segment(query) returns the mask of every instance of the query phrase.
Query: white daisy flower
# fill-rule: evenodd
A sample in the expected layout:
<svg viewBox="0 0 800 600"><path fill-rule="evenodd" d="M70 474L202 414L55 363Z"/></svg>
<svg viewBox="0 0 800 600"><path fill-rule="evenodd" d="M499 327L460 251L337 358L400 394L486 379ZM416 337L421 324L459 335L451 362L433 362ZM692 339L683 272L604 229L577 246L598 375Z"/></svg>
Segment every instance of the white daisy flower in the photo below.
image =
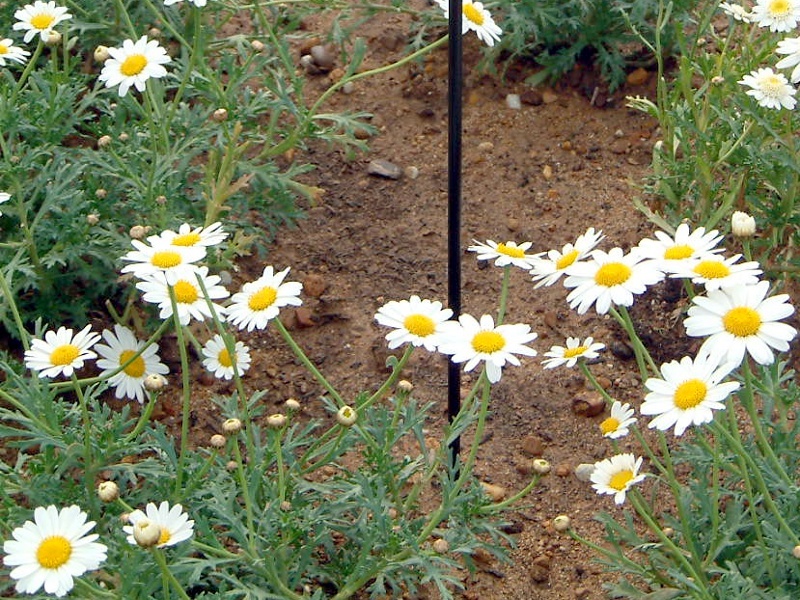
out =
<svg viewBox="0 0 800 600"><path fill-rule="evenodd" d="M136 277L143 280L147 280L158 274L165 274L169 283L174 283L176 274L185 272L187 266L204 259L207 252L206 248L200 245L186 246L167 244L157 236L151 236L148 241L155 242L152 246L135 239L130 242L136 249L129 252L122 257L122 261L128 261L132 263L122 268L121 273L131 273Z"/></svg>
<svg viewBox="0 0 800 600"><path fill-rule="evenodd" d="M140 92L144 92L146 81L150 78L162 78L168 73L163 65L172 62L166 51L156 40L148 40L146 36L142 36L137 42L128 39L123 42L122 47L116 48L107 48L110 58L106 60L98 80L104 82L107 88L119 85L119 96L124 97L132 85Z"/></svg>
<svg viewBox="0 0 800 600"><path fill-rule="evenodd" d="M634 485L644 480L647 475L638 473L643 461L642 457L637 458L630 453L616 455L610 458L597 462L590 478L594 489L601 495L607 494L614 495L614 500L617 505L621 505L625 501L626 492Z"/></svg>
<svg viewBox="0 0 800 600"><path fill-rule="evenodd" d="M637 247L637 253L647 259L656 261L658 268L666 273L674 273L684 269L688 261L702 258L709 254L715 254L724 250L716 247L724 237L715 230L707 231L702 226L691 232L688 224L682 223L677 228L674 237L662 231L655 232L656 239L644 238Z"/></svg>
<svg viewBox="0 0 800 600"><path fill-rule="evenodd" d="M251 362L249 347L240 341L235 342L233 356L228 350L224 340L221 335L217 334L205 344L202 350L203 356L203 366L217 378L228 380L234 378L234 363L237 371L240 376L249 369Z"/></svg>
<svg viewBox="0 0 800 600"><path fill-rule="evenodd" d="M409 300L391 301L379 308L375 316L376 321L382 325L395 329L386 335L389 349L396 348L406 343L411 343L414 347L422 346L430 352L436 351L438 341L442 331L442 324L448 320L453 314L452 309L443 309L440 301L422 300L414 294Z"/></svg>
<svg viewBox="0 0 800 600"><path fill-rule="evenodd" d="M531 259L531 273L536 284L535 288L552 285L558 281L568 268L588 255L604 237L600 231L595 232L594 228L589 228L585 233L578 237L574 244L566 244L561 251L551 249L547 254L547 258L541 258L537 255Z"/></svg>
<svg viewBox="0 0 800 600"><path fill-rule="evenodd" d="M144 403L145 397L144 387L146 378L152 374L165 375L169 372L169 368L159 360L157 344L152 344L121 371L109 377L109 384L115 387L115 397L119 399L124 398L135 399L140 403ZM141 350L146 342L138 340L131 330L119 324L115 324L114 331L106 330L101 334L106 344L99 344L94 348L101 357L97 362L97 366L103 370L100 376L105 376L117 370Z"/></svg>
<svg viewBox="0 0 800 600"><path fill-rule="evenodd" d="M609 253L599 250L592 251L591 260L573 265L567 269L567 277L563 285L568 288L574 288L566 298L572 308L576 308L579 314L584 314L594 303L598 314L606 314L612 305L632 306L635 294L642 294L649 285L657 283L663 279L664 275L656 266L654 261L643 261L642 256L635 252L624 254L621 248L613 248Z"/></svg>
<svg viewBox="0 0 800 600"><path fill-rule="evenodd" d="M681 271L674 273L671 277L682 278L689 278L695 284L704 284L707 290L715 290L724 287L728 287L736 285L753 285L759 281L758 277L762 272L758 262L752 261L736 263L742 256L738 254L728 258L716 255L709 255L701 260L697 260L690 263Z"/></svg>
<svg viewBox="0 0 800 600"><path fill-rule="evenodd" d="M755 285L730 287L707 292L707 296L697 296L692 299L694 305L688 311L688 318L683 321L688 336L695 337L709 336L701 346L700 353L707 353L720 362L732 361L738 366L748 352L758 364L771 364L775 360L772 350L785 351L789 349L789 342L798 334L794 327L779 321L793 314L794 310L786 293L766 298L769 288L769 282L761 281Z"/></svg>
<svg viewBox="0 0 800 600"><path fill-rule="evenodd" d="M492 384L498 382L502 374L502 368L507 362L517 366L521 363L515 355L536 356L536 351L525 345L536 338L538 334L530 332L530 327L525 324L503 324L496 327L491 315L483 315L479 321L468 314L462 314L457 321L448 321L445 325L439 344L440 353L452 355L451 360L455 363L467 362L464 371L470 371L482 361L486 364L487 377Z"/></svg>
<svg viewBox="0 0 800 600"><path fill-rule="evenodd" d="M11 196L10 194L4 192L0 192L0 204L4 203L10 200ZM2 212L0 212L0 216L2 216Z"/></svg>
<svg viewBox="0 0 800 600"><path fill-rule="evenodd" d="M629 433L629 427L635 423L637 419L633 416L635 412L628 403L623 404L618 401L614 401L611 409L610 416L601 422L599 426L603 436L612 439L617 439L623 437Z"/></svg>
<svg viewBox="0 0 800 600"><path fill-rule="evenodd" d="M193 4L199 8L206 6L208 0L189 0L189 2ZM170 6L181 2L184 0L164 0L164 6Z"/></svg>
<svg viewBox="0 0 800 600"><path fill-rule="evenodd" d="M497 243L492 240L488 240L485 244L474 240L474 245L468 247L468 251L474 252L478 253L477 260L495 260L495 265L499 267L504 267L508 265L513 265L528 271L531 267L531 259L541 255L529 255L525 252L532 246L532 242L527 242L517 245L516 242L510 241L503 243Z"/></svg>
<svg viewBox="0 0 800 600"><path fill-rule="evenodd" d="M791 37L779 41L776 49L776 53L787 56L778 61L775 66L779 69L794 67L790 77L792 83L800 82L800 37Z"/></svg>
<svg viewBox="0 0 800 600"><path fill-rule="evenodd" d="M551 369L564 365L569 368L574 367L577 363L578 359L593 359L599 356L598 351L602 350L606 346L601 343L594 343L592 337L587 337L583 343L580 338L568 337L566 341L566 347L560 346L552 346L550 350L544 354L549 359L542 361L544 368Z"/></svg>
<svg viewBox="0 0 800 600"><path fill-rule="evenodd" d="M144 519L156 524L160 529L160 536L156 546L160 548L175 545L192 537L194 522L188 518L188 514L184 512L181 504L175 504L171 509L168 501L162 501L159 506L152 502L147 504L144 512L138 508L129 514L128 521L132 524L123 527L123 531L128 534L127 541L131 544L137 545L133 535L133 525Z"/></svg>
<svg viewBox="0 0 800 600"><path fill-rule="evenodd" d="M752 10L752 21L761 27L768 27L771 32L788 32L794 30L800 19L800 2L797 0L757 0Z"/></svg>
<svg viewBox="0 0 800 600"><path fill-rule="evenodd" d="M90 349L101 338L98 334L91 331L91 325L87 325L84 329L73 336L73 330L62 326L56 331L46 331L43 339L33 339L29 350L24 353L25 366L38 372L38 376L51 378L60 375L71 377L75 370L82 368L86 360L94 359L98 355Z"/></svg>
<svg viewBox="0 0 800 600"><path fill-rule="evenodd" d="M159 236L152 236L147 240L154 246L160 246L164 244L178 246L190 247L191 246L201 246L206 247L218 245L227 238L229 234L223 230L221 222L215 222L208 226L195 228L193 230L188 223L182 224L177 232L170 230L163 231Z"/></svg>
<svg viewBox="0 0 800 600"><path fill-rule="evenodd" d="M746 23L751 23L753 19L752 13L750 13L744 6L737 4L733 4L726 2L722 2L718 5L720 9L735 20Z"/></svg>
<svg viewBox="0 0 800 600"><path fill-rule="evenodd" d="M282 282L291 268L287 268L276 274L272 266L267 266L260 278L252 282L245 283L240 291L232 296L231 305L227 308L228 320L242 330L264 329L270 320L277 316L281 307L289 305L296 306L302 305L299 295L302 290L302 284L298 282Z"/></svg>
<svg viewBox="0 0 800 600"><path fill-rule="evenodd" d="M502 30L494 21L491 15L481 2L473 2L470 0L463 0L462 7L462 34L466 34L469 31L475 31L477 37L490 47L494 45L495 41L499 41ZM437 3L444 12L445 19L449 19L449 0L436 0Z"/></svg>
<svg viewBox="0 0 800 600"><path fill-rule="evenodd" d="M2 549L6 554L3 561L6 566L14 567L9 574L16 582L16 592L34 594L43 587L45 593L61 597L67 595L74 586L73 578L81 576L88 571L95 570L106 560L107 546L96 542L98 534L87 534L95 526L95 522L86 520L88 515L75 505L59 509L52 505L47 507L37 507L34 511L34 521L26 521L22 527L15 528L11 534L14 539L5 541Z"/></svg>
<svg viewBox="0 0 800 600"><path fill-rule="evenodd" d="M38 33L43 42L47 42L54 27L63 21L72 18L71 14L67 12L68 8L57 6L54 1L44 2L37 0L34 4L25 6L15 12L14 16L18 21L12 26L13 30L26 30L23 41L28 44Z"/></svg>
<svg viewBox="0 0 800 600"><path fill-rule="evenodd" d="M6 66L7 61L13 61L22 64L24 64L31 53L20 47L14 46L11 39L0 39L0 66Z"/></svg>
<svg viewBox="0 0 800 600"><path fill-rule="evenodd" d="M759 105L763 107L777 109L786 108L790 110L796 106L796 89L791 86L783 74L776 73L770 68L760 68L743 77L738 83L752 88L745 93L755 98Z"/></svg>
<svg viewBox="0 0 800 600"><path fill-rule="evenodd" d="M144 293L143 300L158 305L160 310L159 318L164 319L171 317L173 312L169 289L173 288L180 323L187 326L192 318L202 321L208 318L212 318L213 309L218 319L223 320L226 312L225 308L212 302L210 308L203 291L204 287L209 299L215 300L229 297L229 292L219 284L221 280L218 275L208 275L208 268L204 266L196 268L189 264L183 270L175 271L172 284L168 281L165 274L161 273L155 275L150 279L139 283L135 286ZM201 287L199 279L203 282Z"/></svg>
<svg viewBox="0 0 800 600"><path fill-rule="evenodd" d="M691 357L683 357L679 362L674 360L661 366L662 379L650 378L646 380L645 386L649 391L640 409L642 415L658 415L649 423L648 427L666 431L674 425L674 434L679 437L691 425L700 425L713 421L713 411L725 409L724 400L741 386L738 382L728 382L720 383L739 363L727 362L721 365L717 360L701 352L693 361Z"/></svg>

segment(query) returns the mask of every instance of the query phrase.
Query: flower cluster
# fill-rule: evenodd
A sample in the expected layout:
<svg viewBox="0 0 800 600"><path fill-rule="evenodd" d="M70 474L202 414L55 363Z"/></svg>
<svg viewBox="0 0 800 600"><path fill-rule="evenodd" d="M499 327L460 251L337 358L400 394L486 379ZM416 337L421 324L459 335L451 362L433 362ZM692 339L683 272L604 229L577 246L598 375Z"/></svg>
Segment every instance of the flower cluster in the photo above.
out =
<svg viewBox="0 0 800 600"><path fill-rule="evenodd" d="M89 571L97 570L106 559L107 546L96 541L100 535L90 532L95 526L95 521L87 521L87 514L75 505L59 509L53 505L35 508L33 521L28 521L11 532L12 539L3 542L4 565L11 567L10 577L16 581L16 589L18 593L34 594L43 587L45 593L61 597L67 595L74 586L74 579ZM154 533L155 541L148 545L162 547L176 544L193 536L194 521L190 520L179 503L171 508L166 501L157 506L149 502L145 513L138 509L129 515L130 526L124 526L123 531L129 534L128 541L132 544L148 546L135 537L134 528L146 521L153 526L148 530Z"/></svg>

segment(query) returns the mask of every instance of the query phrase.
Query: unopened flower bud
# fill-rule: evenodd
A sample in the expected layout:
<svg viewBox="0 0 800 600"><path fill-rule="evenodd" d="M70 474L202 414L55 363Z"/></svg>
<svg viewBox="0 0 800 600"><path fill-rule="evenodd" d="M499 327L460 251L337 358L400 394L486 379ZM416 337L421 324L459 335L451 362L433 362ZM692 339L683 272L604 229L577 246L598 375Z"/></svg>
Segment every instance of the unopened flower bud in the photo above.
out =
<svg viewBox="0 0 800 600"><path fill-rule="evenodd" d="M126 133L124 132L119 134L118 139L119 141L124 142L128 141L130 136Z"/></svg>
<svg viewBox="0 0 800 600"><path fill-rule="evenodd" d="M753 216L741 211L735 211L731 217L731 229L734 236L742 238L752 237L756 231L756 222Z"/></svg>
<svg viewBox="0 0 800 600"><path fill-rule="evenodd" d="M338 411L336 415L336 419L339 424L345 427L349 427L353 425L356 421L358 416L357 412L349 406L342 406Z"/></svg>
<svg viewBox="0 0 800 600"><path fill-rule="evenodd" d="M268 416L267 421L267 426L271 428L278 429L283 427L287 423L287 418L284 414L276 413Z"/></svg>
<svg viewBox="0 0 800 600"><path fill-rule="evenodd" d="M124 512L118 516L119 521L125 524L128 524L129 522L130 513Z"/></svg>
<svg viewBox="0 0 800 600"><path fill-rule="evenodd" d="M280 503L280 509L285 512L287 512L291 510L292 506L290 502L285 500Z"/></svg>
<svg viewBox="0 0 800 600"><path fill-rule="evenodd" d="M299 401L293 398L290 398L285 401L284 405L288 411L299 411L301 407Z"/></svg>
<svg viewBox="0 0 800 600"><path fill-rule="evenodd" d="M154 392L162 390L168 383L167 379L162 375L153 373L144 378L144 387L149 391Z"/></svg>
<svg viewBox="0 0 800 600"><path fill-rule="evenodd" d="M99 199L104 199L106 198L108 193L106 189L102 188L98 188L95 192L95 196Z"/></svg>
<svg viewBox="0 0 800 600"><path fill-rule="evenodd" d="M104 502L108 503L116 501L119 497L120 494L118 486L114 481L102 481L97 488L98 497Z"/></svg>
<svg viewBox="0 0 800 600"><path fill-rule="evenodd" d="M569 516L565 515L559 515L553 519L552 524L555 531L560 532L565 532L571 528L571 520Z"/></svg>
<svg viewBox="0 0 800 600"><path fill-rule="evenodd" d="M55 30L51 30L48 34L45 44L49 46L53 46L57 45L61 42L62 38L61 33Z"/></svg>
<svg viewBox="0 0 800 600"><path fill-rule="evenodd" d="M133 239L140 240L144 238L147 232L146 227L140 225L136 225L131 227L129 231L129 236Z"/></svg>
<svg viewBox="0 0 800 600"><path fill-rule="evenodd" d="M237 462L232 460L227 463L226 464L226 469L231 472L236 470L238 466Z"/></svg>
<svg viewBox="0 0 800 600"><path fill-rule="evenodd" d="M228 117L228 111L224 108L217 108L212 114L212 120L219 123L226 121Z"/></svg>
<svg viewBox="0 0 800 600"><path fill-rule="evenodd" d="M265 46L260 40L252 40L251 43L251 48L256 52L261 52L264 50Z"/></svg>
<svg viewBox="0 0 800 600"><path fill-rule="evenodd" d="M146 548L150 548L158 544L161 534L161 530L158 524L147 519L143 518L134 523L132 529L132 534L137 544L141 547Z"/></svg>
<svg viewBox="0 0 800 600"><path fill-rule="evenodd" d="M155 27L151 27L148 32L148 36L151 38L160 38L162 34L162 32L159 28Z"/></svg>
<svg viewBox="0 0 800 600"><path fill-rule="evenodd" d="M224 421L222 425L222 430L224 434L228 436L232 436L237 434L241 431L242 427L242 423L240 419L236 418L229 418Z"/></svg>
<svg viewBox="0 0 800 600"><path fill-rule="evenodd" d="M99 215L95 213L91 213L87 215L86 220L88 224L93 226L98 224L100 220Z"/></svg>
<svg viewBox="0 0 800 600"><path fill-rule="evenodd" d="M98 45L95 49L93 55L94 60L98 63L104 63L110 56L109 50L107 46L102 45Z"/></svg>
<svg viewBox="0 0 800 600"><path fill-rule="evenodd" d="M225 436L218 434L213 434L210 439L210 445L215 448L220 448L218 449L224 448L226 444L226 440Z"/></svg>
<svg viewBox="0 0 800 600"><path fill-rule="evenodd" d="M795 559L799 559L800 561L800 545L796 545L792 550L792 554Z"/></svg>
<svg viewBox="0 0 800 600"><path fill-rule="evenodd" d="M167 200L166 196L162 195L160 195L155 198L155 201L157 204L162 206L166 204Z"/></svg>
<svg viewBox="0 0 800 600"><path fill-rule="evenodd" d="M112 143L112 138L108 135L104 135L99 138L98 137L97 144L98 148L104 148L108 146Z"/></svg>
<svg viewBox="0 0 800 600"><path fill-rule="evenodd" d="M410 393L414 388L413 384L407 380L400 380L397 384L398 391L405 393Z"/></svg>
<svg viewBox="0 0 800 600"><path fill-rule="evenodd" d="M712 77L711 82L714 85L720 85L725 82L725 78L722 76L717 75L717 76Z"/></svg>
<svg viewBox="0 0 800 600"><path fill-rule="evenodd" d="M551 464L547 460L539 458L540 459L535 459L532 463L532 468L535 473L543 475L549 473L551 469Z"/></svg>
<svg viewBox="0 0 800 600"><path fill-rule="evenodd" d="M432 545L434 551L441 554L448 552L449 548L449 543L444 538L439 538L434 541Z"/></svg>

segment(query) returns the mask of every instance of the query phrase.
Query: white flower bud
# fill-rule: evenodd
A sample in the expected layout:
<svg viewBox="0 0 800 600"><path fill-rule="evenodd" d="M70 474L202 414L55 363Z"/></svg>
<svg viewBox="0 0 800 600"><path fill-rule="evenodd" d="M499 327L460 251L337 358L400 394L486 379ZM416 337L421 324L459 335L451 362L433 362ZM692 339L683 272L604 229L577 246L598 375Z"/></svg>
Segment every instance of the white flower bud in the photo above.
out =
<svg viewBox="0 0 800 600"><path fill-rule="evenodd" d="M61 42L62 38L61 33L55 30L51 30L48 34L48 36L45 42L47 46L53 46L57 45Z"/></svg>
<svg viewBox="0 0 800 600"><path fill-rule="evenodd" d="M293 398L290 398L285 401L284 405L288 411L299 411L301 407L299 401Z"/></svg>
<svg viewBox="0 0 800 600"><path fill-rule="evenodd" d="M210 439L210 444L212 447L220 449L225 447L226 443L226 439L225 436L218 434L213 434Z"/></svg>
<svg viewBox="0 0 800 600"><path fill-rule="evenodd" d="M283 427L287 423L287 418L284 414L276 413L268 416L267 421L267 426L271 428L278 429Z"/></svg>
<svg viewBox="0 0 800 600"><path fill-rule="evenodd" d="M114 481L103 481L98 485L97 492L101 501L108 503L116 501L119 497L120 494L118 486Z"/></svg>
<svg viewBox="0 0 800 600"><path fill-rule="evenodd" d="M731 215L731 229L734 236L742 238L752 237L756 231L756 222L754 218L746 212L736 211Z"/></svg>
<svg viewBox="0 0 800 600"><path fill-rule="evenodd" d="M92 225L96 225L100 222L100 218L98 214L94 213L89 213L86 218L87 224Z"/></svg>
<svg viewBox="0 0 800 600"><path fill-rule="evenodd" d="M168 383L167 379L163 375L157 374L149 374L144 380L144 387L149 391L153 392L162 390Z"/></svg>
<svg viewBox="0 0 800 600"><path fill-rule="evenodd" d="M104 148L108 146L112 143L112 138L108 135L104 135L99 138L98 137L97 144L98 148Z"/></svg>
<svg viewBox="0 0 800 600"><path fill-rule="evenodd" d="M406 393L410 393L414 388L413 384L407 380L400 380L397 384L398 391Z"/></svg>
<svg viewBox="0 0 800 600"><path fill-rule="evenodd" d="M796 545L792 550L792 554L795 559L799 559L800 561L800 545Z"/></svg>
<svg viewBox="0 0 800 600"><path fill-rule="evenodd" d="M265 46L261 41L257 40L252 40L251 43L251 48L256 52L261 52L264 50Z"/></svg>
<svg viewBox="0 0 800 600"><path fill-rule="evenodd" d="M571 528L571 520L569 516L565 515L559 515L553 519L552 524L555 531L560 532L565 532Z"/></svg>
<svg viewBox="0 0 800 600"><path fill-rule="evenodd" d="M336 415L336 419L339 424L345 427L349 427L353 425L356 421L358 416L357 412L349 406L342 406L338 411Z"/></svg>
<svg viewBox="0 0 800 600"><path fill-rule="evenodd" d="M124 142L128 141L130 138L130 136L126 133L124 132L119 134L118 139L119 141Z"/></svg>
<svg viewBox="0 0 800 600"><path fill-rule="evenodd" d="M95 192L95 196L99 199L103 199L106 198L108 193L106 189L102 188L98 188Z"/></svg>
<svg viewBox="0 0 800 600"><path fill-rule="evenodd" d="M109 50L107 46L102 45L98 45L95 49L93 55L94 60L98 63L104 63L110 56Z"/></svg>
<svg viewBox="0 0 800 600"><path fill-rule="evenodd" d="M144 238L147 234L147 230L145 226L139 225L135 225L130 228L129 232L129 236L133 239L140 240Z"/></svg>
<svg viewBox="0 0 800 600"><path fill-rule="evenodd" d="M532 468L535 473L543 475L549 473L551 469L551 464L547 460L539 458L541 459L535 459L532 463Z"/></svg>
<svg viewBox="0 0 800 600"><path fill-rule="evenodd" d="M228 111L224 108L217 108L212 114L212 120L219 123L227 120L228 116Z"/></svg>
<svg viewBox="0 0 800 600"><path fill-rule="evenodd" d="M441 554L448 552L449 548L449 543L444 538L439 538L434 541L432 545L434 551Z"/></svg>
<svg viewBox="0 0 800 600"><path fill-rule="evenodd" d="M134 539L139 546L145 548L150 548L158 544L161 534L161 530L158 524L147 519L143 518L133 524L132 533Z"/></svg>
<svg viewBox="0 0 800 600"><path fill-rule="evenodd" d="M228 436L232 436L237 434L241 431L242 427L242 423L240 419L236 418L229 418L224 421L222 425L222 430L224 434Z"/></svg>

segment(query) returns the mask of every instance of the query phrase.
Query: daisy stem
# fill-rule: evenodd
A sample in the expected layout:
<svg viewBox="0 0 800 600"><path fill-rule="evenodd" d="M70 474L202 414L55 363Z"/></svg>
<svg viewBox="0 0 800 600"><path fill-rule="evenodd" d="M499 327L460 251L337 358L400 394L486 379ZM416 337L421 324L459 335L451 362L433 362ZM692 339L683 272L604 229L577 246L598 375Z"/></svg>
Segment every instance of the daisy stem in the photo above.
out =
<svg viewBox="0 0 800 600"><path fill-rule="evenodd" d="M642 383L648 379L648 365L652 370L654 375L658 377L659 371L652 358L636 332L632 319L629 312L625 306L619 305L619 311L612 306L610 312L626 332L633 346L634 352L640 372Z"/></svg>
<svg viewBox="0 0 800 600"><path fill-rule="evenodd" d="M75 392L78 398L81 410L83 425L84 449L84 476L87 493L87 498L92 510L96 510L96 497L94 493L94 464L92 446L92 433L91 420L86 399L80 384L74 372L73 371L71 378Z"/></svg>
<svg viewBox="0 0 800 600"><path fill-rule="evenodd" d="M125 25L128 29L131 38L136 38L136 29L125 7L123 0L115 0L115 4L117 9L117 21L123 21Z"/></svg>
<svg viewBox="0 0 800 600"><path fill-rule="evenodd" d="M81 588L87 592L87 598L107 598L116 599L118 598L118 594L103 589L98 586L94 585L89 581L82 577L76 577L74 580L76 588Z"/></svg>
<svg viewBox="0 0 800 600"><path fill-rule="evenodd" d="M16 102L19 94L28 78L35 67L36 63L42 52L44 47L44 43L38 35L38 43L33 54L28 61L12 93L8 106L16 106Z"/></svg>
<svg viewBox="0 0 800 600"><path fill-rule="evenodd" d="M171 131L171 124L178 108L184 92L193 72L198 56L202 55L203 44L201 43L202 39L201 24L202 26L201 10L192 4L190 13L193 23L192 40L192 44L189 50L189 59L185 69L183 77L173 99L170 103L169 111L166 118L166 122L162 130L164 132ZM215 78L209 78L210 81Z"/></svg>
<svg viewBox="0 0 800 600"><path fill-rule="evenodd" d="M278 499L279 503L285 502L286 496L286 474L283 459L283 449L282 444L285 427L284 426L274 433L276 433L273 445L273 451L275 456L277 477L278 493Z"/></svg>
<svg viewBox="0 0 800 600"><path fill-rule="evenodd" d="M46 421L39 419L37 415L26 406L20 402L13 396L0 389L0 398L11 405L17 410L19 411L34 424L39 429L53 436L60 434L59 430L52 427Z"/></svg>
<svg viewBox="0 0 800 600"><path fill-rule="evenodd" d="M179 597L185 600L191 600L190 598L184 590L181 584L170 570L167 563L165 555L160 549L154 548L152 553L161 570L164 590L165 598L170 598L169 590L170 584L176 591Z"/></svg>
<svg viewBox="0 0 800 600"><path fill-rule="evenodd" d="M489 403L491 396L490 392L491 386L484 366L481 376L481 380L483 384L477 422L469 454L466 461L460 471L459 476L456 482L456 489L459 489L466 479L471 474L477 455L478 449L482 440L489 409Z"/></svg>
<svg viewBox="0 0 800 600"><path fill-rule="evenodd" d="M511 269L511 265L506 265L504 268L498 312L497 321L498 326L502 324L504 319L507 306L507 302L509 287Z"/></svg>
<svg viewBox="0 0 800 600"><path fill-rule="evenodd" d="M185 345L184 332L177 306L176 296L173 286L168 285L169 294L172 311L173 320L181 363L182 401L180 450L176 470L174 494L176 498L180 496L183 480L184 465L188 450L189 424L191 401L190 375L187 349Z"/></svg>
<svg viewBox="0 0 800 600"><path fill-rule="evenodd" d="M16 303L6 280L4 269L0 267L0 290L6 300L5 305L10 310L18 331L19 337L25 351L30 349L29 335L24 325Z"/></svg>
<svg viewBox="0 0 800 600"><path fill-rule="evenodd" d="M139 435L149 421L155 406L159 394L155 392L148 392L148 403L142 411L138 420L131 432L126 435L123 441L123 445L130 443L133 440Z"/></svg>
<svg viewBox="0 0 800 600"><path fill-rule="evenodd" d="M541 475L535 474L530 482L521 490L512 496L504 500L481 508L480 511L482 514L491 513L495 513L499 511L504 510L509 506L528 495L528 494L538 483L541 478Z"/></svg>
<svg viewBox="0 0 800 600"><path fill-rule="evenodd" d="M758 446L767 459L772 465L776 472L784 483L790 488L794 485L792 480L775 454L771 444L766 435L762 426L762 420L755 405L753 389L753 375L747 359L743 360L743 369L745 386L739 394L739 397L750 419Z"/></svg>
<svg viewBox="0 0 800 600"><path fill-rule="evenodd" d="M257 551L254 538L255 532L253 510L253 502L250 494L250 490L244 468L244 461L238 444L234 439L233 448L233 452L237 467L236 471L242 490L242 495L245 511L245 516L247 524L248 540L251 553L256 557Z"/></svg>
<svg viewBox="0 0 800 600"><path fill-rule="evenodd" d="M276 327L283 338L290 347L293 352L318 382L325 388L335 401L338 407L346 406L346 404L338 392L327 380L306 355L277 316L274 320Z"/></svg>
<svg viewBox="0 0 800 600"><path fill-rule="evenodd" d="M614 399L602 386L590 370L584 360L578 360L579 367L596 391L603 397L608 405L609 406L613 405Z"/></svg>
<svg viewBox="0 0 800 600"><path fill-rule="evenodd" d="M650 511L649 507L637 489L633 489L628 492L631 503L639 516L644 520L648 527L658 538L664 548L668 549L675 562L682 565L687 575L693 579L693 583L697 586L696 590L700 596L709 600L714 600L708 591L707 583L704 571L697 571L694 566L686 558L684 549L680 548L669 536L667 536Z"/></svg>
<svg viewBox="0 0 800 600"><path fill-rule="evenodd" d="M360 413L385 396L389 389L393 387L403 372L404 368L414 351L414 345L408 344L403 354L393 368L392 372L385 382L363 403L355 409Z"/></svg>

